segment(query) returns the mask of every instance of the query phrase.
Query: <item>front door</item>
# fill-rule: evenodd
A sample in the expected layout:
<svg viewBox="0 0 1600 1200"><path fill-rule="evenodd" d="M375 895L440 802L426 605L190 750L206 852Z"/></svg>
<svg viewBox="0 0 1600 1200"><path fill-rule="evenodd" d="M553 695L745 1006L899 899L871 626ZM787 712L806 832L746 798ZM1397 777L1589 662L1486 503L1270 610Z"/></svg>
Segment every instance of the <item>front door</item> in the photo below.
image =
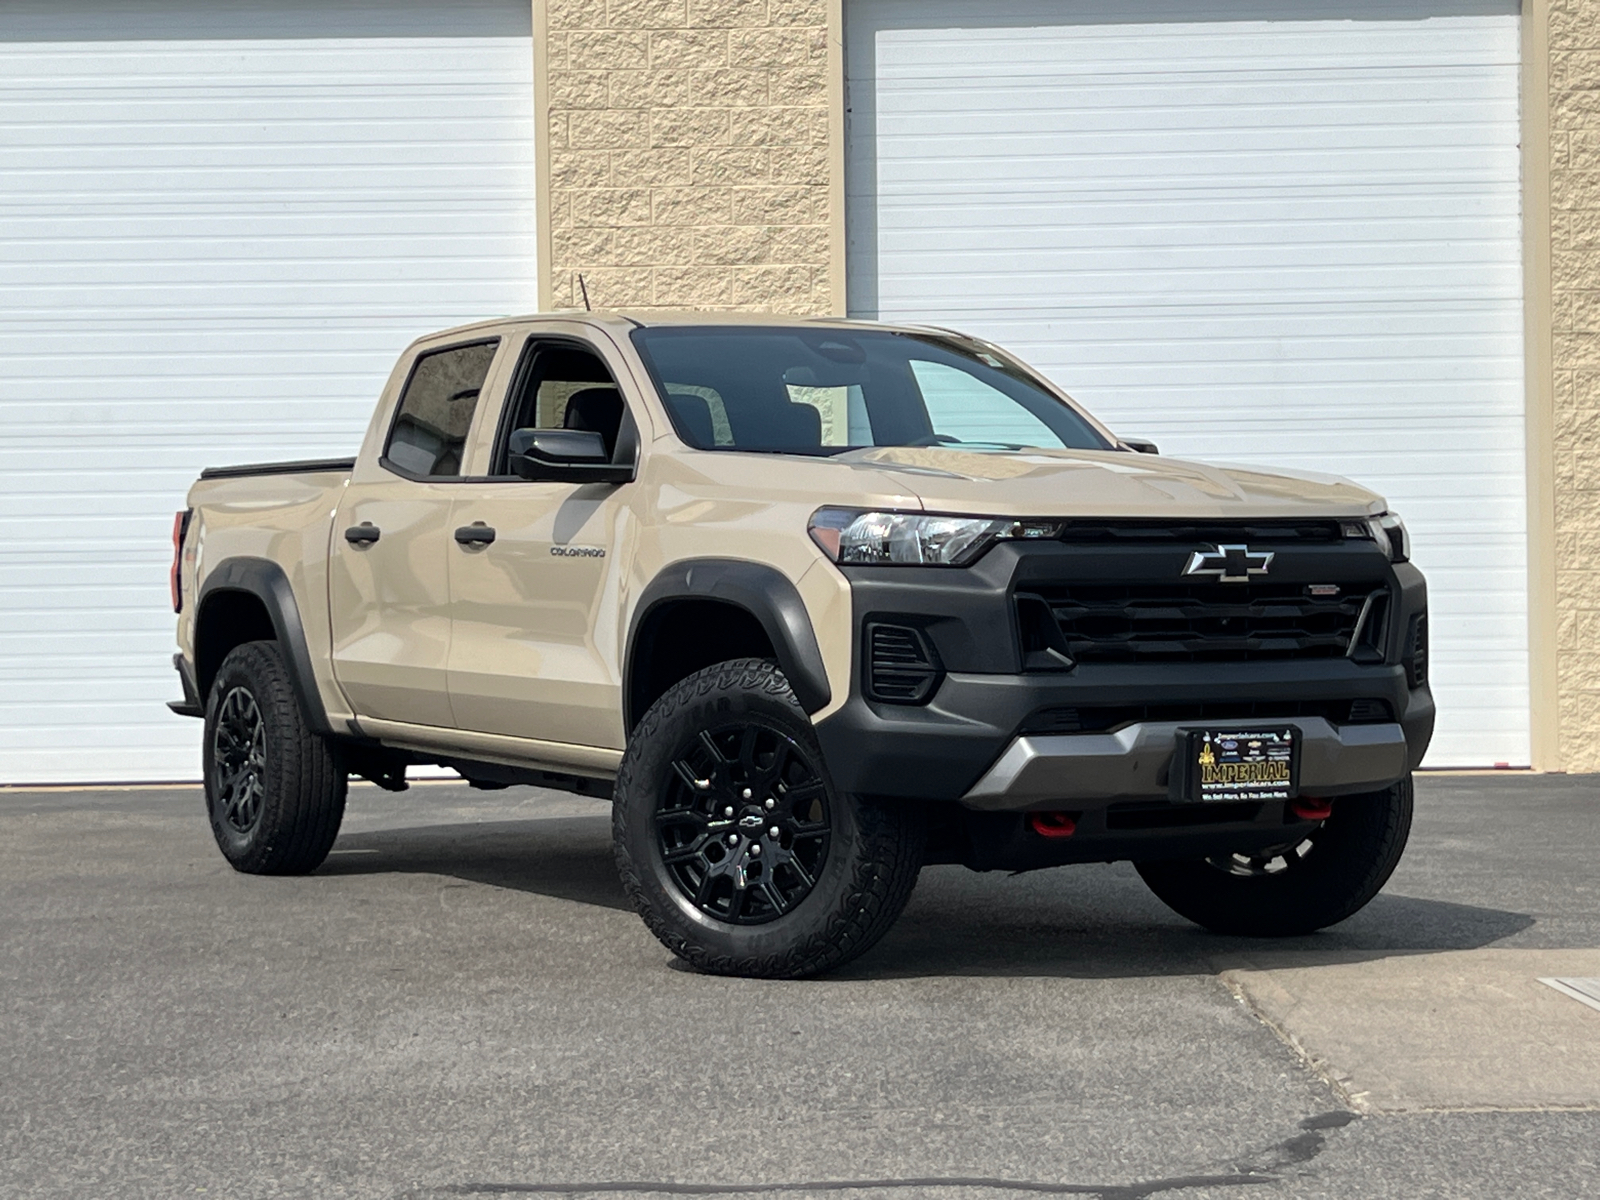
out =
<svg viewBox="0 0 1600 1200"><path fill-rule="evenodd" d="M488 479L460 488L451 516L450 587L454 622L449 659L450 695L457 726L466 730L580 745L622 749L620 596L633 519L630 504L634 485L584 484L527 481L506 475L504 442L512 429L533 427L600 431L614 456L632 455L636 428L606 363L592 348L573 339L535 337L526 343L515 374Z"/></svg>
<svg viewBox="0 0 1600 1200"><path fill-rule="evenodd" d="M492 339L421 353L412 367L379 461L360 463L335 512L329 582L334 674L357 716L448 728L453 724L447 676L451 628L448 578L451 510L461 485L461 463L497 345Z"/></svg>

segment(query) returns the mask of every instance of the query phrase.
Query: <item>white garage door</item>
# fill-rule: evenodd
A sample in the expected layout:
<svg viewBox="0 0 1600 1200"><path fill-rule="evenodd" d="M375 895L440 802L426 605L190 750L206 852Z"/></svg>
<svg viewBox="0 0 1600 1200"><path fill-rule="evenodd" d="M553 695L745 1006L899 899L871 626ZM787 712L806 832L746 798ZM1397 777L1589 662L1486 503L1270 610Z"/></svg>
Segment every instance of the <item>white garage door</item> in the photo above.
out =
<svg viewBox="0 0 1600 1200"><path fill-rule="evenodd" d="M353 454L392 359L413 336L452 323L535 307L531 18L527 0L368 0L364 3L66 0L6 2L0 17L0 683L0 782L198 779L198 724L163 709L177 692L166 576L172 515L201 466L250 460Z"/></svg>
<svg viewBox="0 0 1600 1200"><path fill-rule="evenodd" d="M852 313L960 326L1017 349L1124 434L1153 437L1167 454L1337 472L1377 488L1408 521L1431 588L1434 686L1441 712L1430 765L1529 761L1518 100L1519 38L1516 5L1475 0L854 0L848 11L850 300Z"/></svg>

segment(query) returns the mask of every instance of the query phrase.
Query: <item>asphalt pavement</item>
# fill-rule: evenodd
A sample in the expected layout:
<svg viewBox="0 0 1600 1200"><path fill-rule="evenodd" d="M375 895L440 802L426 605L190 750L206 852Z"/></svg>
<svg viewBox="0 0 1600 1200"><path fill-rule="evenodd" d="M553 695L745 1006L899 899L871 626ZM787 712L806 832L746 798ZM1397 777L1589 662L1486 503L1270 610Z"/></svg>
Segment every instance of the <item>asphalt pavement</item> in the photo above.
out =
<svg viewBox="0 0 1600 1200"><path fill-rule="evenodd" d="M0 1197L157 1197L759 1196L989 1198L1037 1195L1232 1197L1586 1197L1600 1189L1600 1101L1544 1096L1547 1070L1518 1038L1540 1037L1581 1066L1600 1051L1600 1012L1546 990L1529 974L1600 950L1600 778L1502 774L1422 778L1412 847L1386 892L1349 922L1311 938L1267 944L1210 936L1166 911L1124 863L1009 876L930 867L899 926L868 956L820 981L761 982L702 977L679 967L625 907L610 861L606 805L528 789L486 793L429 783L398 796L359 786L329 863L310 878L264 879L234 874L213 848L197 788L0 793Z"/></svg>

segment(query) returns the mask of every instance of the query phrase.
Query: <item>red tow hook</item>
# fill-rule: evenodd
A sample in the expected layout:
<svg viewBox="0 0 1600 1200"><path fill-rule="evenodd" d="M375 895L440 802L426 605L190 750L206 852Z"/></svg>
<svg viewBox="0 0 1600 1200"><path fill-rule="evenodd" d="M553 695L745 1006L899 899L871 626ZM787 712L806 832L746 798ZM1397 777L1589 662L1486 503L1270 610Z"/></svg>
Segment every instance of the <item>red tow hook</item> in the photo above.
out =
<svg viewBox="0 0 1600 1200"><path fill-rule="evenodd" d="M1333 799L1302 796L1289 802L1290 812L1300 820L1311 821L1325 821L1331 816Z"/></svg>
<svg viewBox="0 0 1600 1200"><path fill-rule="evenodd" d="M1070 838L1076 831L1076 820L1074 815L1066 812L1033 812L1028 815L1028 824L1032 831L1039 836L1056 839Z"/></svg>

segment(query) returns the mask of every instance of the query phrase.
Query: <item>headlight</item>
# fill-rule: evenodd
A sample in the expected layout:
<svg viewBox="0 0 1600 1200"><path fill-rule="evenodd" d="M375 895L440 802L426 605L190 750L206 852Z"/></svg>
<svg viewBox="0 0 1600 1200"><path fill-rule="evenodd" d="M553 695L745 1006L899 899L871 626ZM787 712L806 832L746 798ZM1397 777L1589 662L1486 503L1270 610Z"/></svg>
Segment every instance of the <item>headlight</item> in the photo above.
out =
<svg viewBox="0 0 1600 1200"><path fill-rule="evenodd" d="M1360 521L1347 521L1342 524L1345 537L1370 538L1388 553L1392 562L1407 562L1411 556L1411 544L1408 531L1400 517L1392 512Z"/></svg>
<svg viewBox="0 0 1600 1200"><path fill-rule="evenodd" d="M878 512L825 508L814 514L807 529L815 543L836 563L860 565L969 565L997 540L1052 538L1060 535L1061 522L1034 522L992 518L908 513Z"/></svg>

